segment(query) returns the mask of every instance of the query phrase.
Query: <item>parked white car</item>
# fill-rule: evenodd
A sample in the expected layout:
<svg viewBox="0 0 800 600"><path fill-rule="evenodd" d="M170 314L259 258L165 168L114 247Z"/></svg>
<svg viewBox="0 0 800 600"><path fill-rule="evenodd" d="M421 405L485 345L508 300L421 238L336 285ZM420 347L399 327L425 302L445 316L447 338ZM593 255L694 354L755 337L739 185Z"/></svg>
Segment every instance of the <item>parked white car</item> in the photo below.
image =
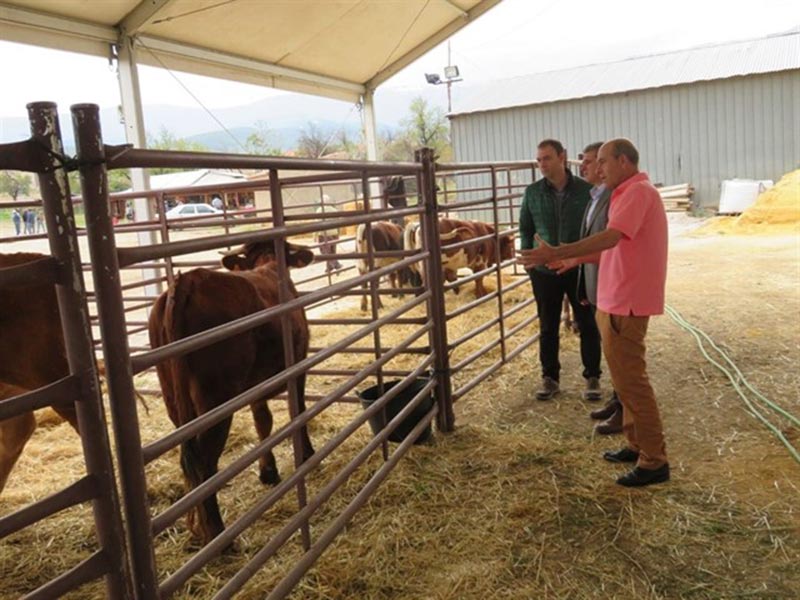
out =
<svg viewBox="0 0 800 600"><path fill-rule="evenodd" d="M205 216L222 215L224 211L218 209L210 205L202 203L188 203L184 204L178 204L166 212L165 215L167 219L174 219L187 218L201 216Z"/></svg>

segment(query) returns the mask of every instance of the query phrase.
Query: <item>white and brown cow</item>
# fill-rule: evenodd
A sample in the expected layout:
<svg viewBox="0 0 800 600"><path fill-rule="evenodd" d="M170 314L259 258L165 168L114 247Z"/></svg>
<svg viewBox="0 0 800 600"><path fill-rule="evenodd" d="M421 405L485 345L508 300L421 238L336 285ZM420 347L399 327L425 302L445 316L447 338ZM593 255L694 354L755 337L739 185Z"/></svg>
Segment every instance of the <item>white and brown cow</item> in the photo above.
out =
<svg viewBox="0 0 800 600"><path fill-rule="evenodd" d="M403 250L403 228L394 223L386 221L372 222L370 227L371 235L371 244L374 252L380 252L399 251ZM367 254L369 250L369 242L367 238L367 225L362 223L358 226L356 234L356 251L362 254ZM391 286L396 290L409 283L411 271L407 268L392 272L389 276ZM381 268L395 263L402 260L403 256L374 256L373 265L375 269ZM363 275L369 272L368 258L364 257L357 260L357 267L359 274ZM361 301L361 310L366 312L367 308L366 282L362 287L366 290ZM378 301L378 308L383 307L379 296Z"/></svg>
<svg viewBox="0 0 800 600"><path fill-rule="evenodd" d="M445 279L449 282L458 280L458 269L467 268L476 273L496 264L496 245L493 237L455 249L448 249L447 245L454 245L460 242L495 234L493 225L479 221L471 221L443 218L438 221L440 239L443 249L441 254L442 266ZM405 228L404 237L405 246L410 249L422 249L422 244L419 223L411 223ZM508 260L514 258L514 245L512 236L500 236L500 260ZM479 277L476 281L475 289L476 297L482 297L487 293L483 283L483 277ZM424 277L424 273L419 271L420 277ZM453 290L458 294L458 287Z"/></svg>

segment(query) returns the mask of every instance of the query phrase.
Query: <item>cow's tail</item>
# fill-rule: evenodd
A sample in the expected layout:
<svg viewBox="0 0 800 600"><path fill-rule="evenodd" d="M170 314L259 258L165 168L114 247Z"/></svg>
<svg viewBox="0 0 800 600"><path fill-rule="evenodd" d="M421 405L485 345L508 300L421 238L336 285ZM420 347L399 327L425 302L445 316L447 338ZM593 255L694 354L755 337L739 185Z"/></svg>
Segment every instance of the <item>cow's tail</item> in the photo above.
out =
<svg viewBox="0 0 800 600"><path fill-rule="evenodd" d="M419 222L411 222L404 228L403 235L403 250L421 250L422 246L421 230ZM408 267L410 272L409 281L413 287L423 287L422 274L425 271L421 262L415 262Z"/></svg>
<svg viewBox="0 0 800 600"><path fill-rule="evenodd" d="M169 292L164 315L164 327L166 335L165 342L174 342L187 336L186 316L195 283L194 278L179 274ZM185 424L197 416L194 399L191 392L199 386L192 384L186 354L169 360L169 367L173 384L173 392L172 399L175 404L174 408L177 418L176 426ZM181 443L181 463L184 474L191 487L197 486L205 479L203 471L203 457L199 450L197 439L191 438Z"/></svg>
<svg viewBox="0 0 800 600"><path fill-rule="evenodd" d="M366 236L367 227L365 223L362 223L357 226L355 243L356 245L356 252L366 254L368 251ZM368 270L368 264L366 258L357 258L356 265L360 274L365 274Z"/></svg>
<svg viewBox="0 0 800 600"><path fill-rule="evenodd" d="M403 232L403 248L407 250L420 249L422 244L417 245L421 240L419 233L420 224L417 222L411 222L406 225Z"/></svg>
<svg viewBox="0 0 800 600"><path fill-rule="evenodd" d="M186 275L179 274L169 292L165 308L164 319L165 342L170 343L182 339L187 336L186 316L194 284L193 278ZM184 424L196 416L194 404L191 400L190 381L190 374L185 354L168 360L168 367L171 372L171 380L173 384L173 398L176 403L175 408L179 426Z"/></svg>

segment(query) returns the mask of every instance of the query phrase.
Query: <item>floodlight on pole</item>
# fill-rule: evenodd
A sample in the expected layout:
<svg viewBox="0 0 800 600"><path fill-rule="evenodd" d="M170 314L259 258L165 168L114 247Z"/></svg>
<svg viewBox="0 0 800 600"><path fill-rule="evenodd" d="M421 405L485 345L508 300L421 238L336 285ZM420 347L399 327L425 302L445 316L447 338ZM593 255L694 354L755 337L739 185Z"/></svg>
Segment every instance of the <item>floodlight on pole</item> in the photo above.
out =
<svg viewBox="0 0 800 600"><path fill-rule="evenodd" d="M451 84L458 82L463 80L459 78L460 73L458 67L451 64L450 47L450 43L448 40L448 65L444 67L444 79L442 79L438 73L425 73L426 82L433 85L447 84L448 106L448 113L452 112L451 95Z"/></svg>
<svg viewBox="0 0 800 600"><path fill-rule="evenodd" d="M426 79L429 84L437 85L438 84L443 83L441 80L439 75L435 73L430 74L426 72L425 77Z"/></svg>

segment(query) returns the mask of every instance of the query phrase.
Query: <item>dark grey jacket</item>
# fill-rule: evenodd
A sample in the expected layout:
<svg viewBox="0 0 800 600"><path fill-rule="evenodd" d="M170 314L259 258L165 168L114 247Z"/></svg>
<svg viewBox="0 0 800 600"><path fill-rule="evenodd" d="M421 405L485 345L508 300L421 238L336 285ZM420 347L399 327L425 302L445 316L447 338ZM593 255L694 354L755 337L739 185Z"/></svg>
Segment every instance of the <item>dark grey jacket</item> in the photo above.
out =
<svg viewBox="0 0 800 600"><path fill-rule="evenodd" d="M586 207L582 221L580 235L581 239L600 232L606 229L608 220L608 213L611 194L611 190L606 189L598 201L592 215L591 220L587 226L586 219L590 204ZM597 302L598 263L585 263L579 266L578 289L578 299L587 299L595 307Z"/></svg>

